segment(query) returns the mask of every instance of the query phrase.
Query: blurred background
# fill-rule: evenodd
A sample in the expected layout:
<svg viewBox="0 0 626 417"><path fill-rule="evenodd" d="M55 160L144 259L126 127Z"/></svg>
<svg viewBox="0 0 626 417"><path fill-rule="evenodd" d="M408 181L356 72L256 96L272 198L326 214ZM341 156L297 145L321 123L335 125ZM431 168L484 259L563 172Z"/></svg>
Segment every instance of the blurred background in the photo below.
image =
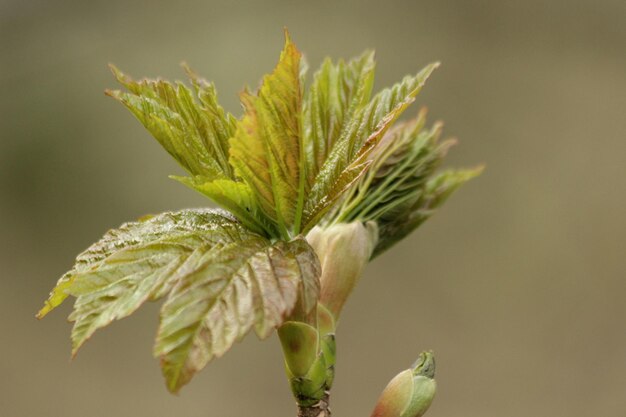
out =
<svg viewBox="0 0 626 417"><path fill-rule="evenodd" d="M333 1L100 1L0 0L0 415L10 417L55 416L288 416L296 413L283 372L278 339L260 342L252 335L202 372L177 396L168 395L151 351L159 305L152 305L98 333L70 364L69 302L41 323L33 317L59 276L71 266L74 256L111 228L147 213L207 205L206 200L166 177L182 171L123 107L102 94L104 89L116 86L106 64L112 62L135 77L184 78L178 63L184 60L218 86L223 106L240 115L237 94L246 83L254 87L277 60L286 26L314 69L324 56L351 58L367 48L377 49L377 88L386 87L434 60L443 61L408 114L427 104L431 120L445 119L447 134L461 139L447 163L457 166L487 165L487 171L456 194L440 212L407 240L371 264L344 313L338 333L339 359L332 403L335 416L368 416L381 390L392 376L409 366L422 349L435 349L439 392L428 417L541 416L561 417L585 416L624 417L626 411L626 4L623 0Z"/></svg>

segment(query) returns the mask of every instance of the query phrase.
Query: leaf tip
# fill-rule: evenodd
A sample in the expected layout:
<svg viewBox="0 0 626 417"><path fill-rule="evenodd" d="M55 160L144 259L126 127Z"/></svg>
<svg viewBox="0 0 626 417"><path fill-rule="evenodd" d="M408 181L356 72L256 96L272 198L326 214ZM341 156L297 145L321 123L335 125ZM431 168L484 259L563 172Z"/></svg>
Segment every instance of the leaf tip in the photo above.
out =
<svg viewBox="0 0 626 417"><path fill-rule="evenodd" d="M473 168L468 169L467 174L467 178L468 180L476 177L482 174L486 168L486 164L481 164Z"/></svg>
<svg viewBox="0 0 626 417"><path fill-rule="evenodd" d="M417 90L418 92L425 83L435 70L439 68L441 64L438 60L429 64L425 67L418 73L417 78L420 79L420 82Z"/></svg>
<svg viewBox="0 0 626 417"><path fill-rule="evenodd" d="M112 63L108 63L108 66L115 78L121 83L122 83L126 80L127 76L118 68Z"/></svg>
<svg viewBox="0 0 626 417"><path fill-rule="evenodd" d="M285 44L291 44L292 42L290 34L287 26L283 26L283 31L285 39Z"/></svg>
<svg viewBox="0 0 626 417"><path fill-rule="evenodd" d="M169 364L165 356L160 353L154 352L156 357L159 359L162 374L165 379L165 383L167 391L171 394L175 395L179 395L181 388L187 383L180 379L180 376L178 373L171 373L171 369L169 368Z"/></svg>
<svg viewBox="0 0 626 417"><path fill-rule="evenodd" d="M35 316L36 319L40 320L44 318L50 310L46 304L45 306L38 311Z"/></svg>
<svg viewBox="0 0 626 417"><path fill-rule="evenodd" d="M166 381L166 387L169 393L175 395L179 395L180 393L181 386L180 386L174 381Z"/></svg>
<svg viewBox="0 0 626 417"><path fill-rule="evenodd" d="M187 76L192 82L196 82L201 78L191 67L186 61L182 61L180 64L181 67Z"/></svg>
<svg viewBox="0 0 626 417"><path fill-rule="evenodd" d="M186 176L170 175L168 175L168 178L176 181L183 182L181 183L191 182L191 178Z"/></svg>
<svg viewBox="0 0 626 417"><path fill-rule="evenodd" d="M283 51L281 54L281 61L283 58L283 54L287 53L293 57L297 57L298 62L302 56L301 52L293 41L291 36L286 26L283 28L284 32L285 41Z"/></svg>
<svg viewBox="0 0 626 417"><path fill-rule="evenodd" d="M75 359L82 345L82 342L77 344L75 343L72 344L72 347L70 359L73 360Z"/></svg>
<svg viewBox="0 0 626 417"><path fill-rule="evenodd" d="M46 300L43 307L36 313L35 317L39 320L43 319L46 315L56 308L59 305L56 305L52 304L50 300Z"/></svg>

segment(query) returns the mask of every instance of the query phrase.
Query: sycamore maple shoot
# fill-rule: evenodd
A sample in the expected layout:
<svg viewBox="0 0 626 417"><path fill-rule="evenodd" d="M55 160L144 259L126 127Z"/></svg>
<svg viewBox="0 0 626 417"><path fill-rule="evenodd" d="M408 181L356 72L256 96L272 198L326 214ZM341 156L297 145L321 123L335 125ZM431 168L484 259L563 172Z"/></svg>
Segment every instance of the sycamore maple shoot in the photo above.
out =
<svg viewBox="0 0 626 417"><path fill-rule="evenodd" d="M212 359L220 356L252 330L262 339L277 331L284 351L286 373L301 415L329 415L328 394L334 378L336 325L342 309L368 261L385 251L424 222L459 186L479 173L481 168L465 170L438 170L453 141L440 141L441 123L426 128L426 113L422 109L413 120L395 122L412 102L437 64L433 64L372 96L375 57L370 51L348 62L325 60L306 89L306 63L288 34L277 66L264 80L256 93L245 90L240 94L244 112L239 118L225 111L218 103L215 87L185 67L191 86L159 80L135 81L112 66L113 73L123 88L106 93L126 106L188 174L172 177L209 198L223 209L189 209L149 216L110 231L77 257L74 267L61 277L38 315L40 319L70 296L76 299L70 319L74 324L71 334L73 354L100 328L131 314L145 302L163 299L154 351L170 391L176 392ZM373 414L377 417L415 417L424 414L434 394L434 361L431 353L425 352L413 367L396 376L383 393Z"/></svg>

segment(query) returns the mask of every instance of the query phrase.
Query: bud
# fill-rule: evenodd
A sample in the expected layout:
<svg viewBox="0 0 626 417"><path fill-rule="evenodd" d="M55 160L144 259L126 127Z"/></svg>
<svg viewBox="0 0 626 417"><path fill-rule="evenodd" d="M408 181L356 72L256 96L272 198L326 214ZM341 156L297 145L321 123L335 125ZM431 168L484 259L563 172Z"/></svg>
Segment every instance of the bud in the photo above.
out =
<svg viewBox="0 0 626 417"><path fill-rule="evenodd" d="M278 328L278 334L283 350L286 372L293 394L300 406L309 406L318 402L332 386L334 375L334 369L336 353L335 340L335 323L332 315L322 304L317 305L317 328L303 322L293 321L287 321Z"/></svg>
<svg viewBox="0 0 626 417"><path fill-rule="evenodd" d="M314 249L320 261L322 272L320 279L321 288L320 301L334 316L336 320L339 316L340 312L359 279L365 266L369 260L377 242L377 225L373 222L364 223L357 221L350 223L339 223L326 228L316 227L309 232L306 239Z"/></svg>
<svg viewBox="0 0 626 417"><path fill-rule="evenodd" d="M286 369L290 377L303 377L309 372L318 355L319 349L319 338L318 331L312 326L305 323L293 321L289 321L278 327L278 333L283 350L285 361Z"/></svg>
<svg viewBox="0 0 626 417"><path fill-rule="evenodd" d="M329 386L328 381L328 367L326 361L325 350L319 345L325 343L320 340L320 335L317 329L307 323L292 321L287 321L277 330L283 350L286 371L292 392L298 404L302 406L310 406L321 400Z"/></svg>
<svg viewBox="0 0 626 417"><path fill-rule="evenodd" d="M392 379L382 393L371 416L372 417L421 417L428 409L433 400L436 388L436 384L434 379L435 366L434 357L432 352L422 352L413 367L402 372Z"/></svg>

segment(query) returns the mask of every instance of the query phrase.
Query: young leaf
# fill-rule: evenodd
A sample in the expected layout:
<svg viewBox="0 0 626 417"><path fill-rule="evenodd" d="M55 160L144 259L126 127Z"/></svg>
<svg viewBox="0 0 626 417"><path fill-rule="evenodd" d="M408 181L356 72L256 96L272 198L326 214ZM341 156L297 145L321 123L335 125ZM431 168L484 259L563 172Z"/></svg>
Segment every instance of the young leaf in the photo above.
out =
<svg viewBox="0 0 626 417"><path fill-rule="evenodd" d="M341 185L345 185L345 179L340 183L346 172L365 162L388 128L415 99L428 77L439 64L435 63L428 66L415 76L407 76L400 83L389 89L385 89L376 95L369 104L357 110L348 124L344 126L342 132L316 178L305 205L303 230L308 230L313 226L314 220L329 209L335 201L331 201L326 197Z"/></svg>
<svg viewBox="0 0 626 417"><path fill-rule="evenodd" d="M118 280L124 285L133 281L139 284L143 281L139 275L165 269L169 262L193 250L196 245L215 244L223 241L242 240L255 235L225 212L217 210L184 210L176 213L164 213L150 218L144 221L130 222L108 232L98 241L77 257L74 267L61 278L38 315L41 318L64 301L70 294L79 297L92 293L91 297L108 297L105 290ZM119 307L115 306L117 313L109 321L86 314L73 313L73 317L77 322L74 336L76 349L98 328L119 317ZM77 308L88 308L88 297L77 301ZM142 302L151 294L141 294ZM107 301L115 301L111 297ZM90 322L86 326L84 320Z"/></svg>
<svg viewBox="0 0 626 417"><path fill-rule="evenodd" d="M78 257L75 267L63 277L40 313L41 317L58 305L70 294L77 298L70 320L75 323L72 331L73 353L98 329L131 314L146 301L169 296L162 313L162 322L155 350L162 357L169 388L175 391L206 363L197 356L201 351L205 360L223 353L254 326L259 336L264 337L284 320L294 307L300 294L307 309L312 309L319 295L319 264L312 248L301 238L289 242L279 241L274 243L251 231L225 212L217 210L185 210L180 212L160 214L143 221L124 224L118 229L109 231L103 238ZM182 347L183 334L168 332L174 326L181 326L179 330L193 332L185 323L193 315L199 321L192 339L193 346ZM185 292L190 284L199 291ZM227 317L217 314L217 310L231 314ZM204 314L197 310L202 304Z"/></svg>
<svg viewBox="0 0 626 417"><path fill-rule="evenodd" d="M233 171L228 162L228 139L234 134L236 119L232 115L227 113L219 106L214 86L199 78L186 67L193 84L196 96L182 83L173 84L162 80L152 80L134 81L116 68L111 66L113 72L117 79L129 92L107 90L107 94L124 104L168 152L192 175L201 175L212 178L219 176L233 178Z"/></svg>
<svg viewBox="0 0 626 417"><path fill-rule="evenodd" d="M77 275L95 270L111 255L122 249L132 250L139 247L146 242L152 242L167 238L192 234L207 227L214 227L218 221L222 228L228 224L241 229L245 232L235 221L224 212L212 211L187 210L176 213L166 213L135 222L124 223L120 228L108 231L99 241L77 256L74 267L60 278L56 286L51 293L43 308L38 312L38 318L42 318L59 305L69 296L67 292L72 286Z"/></svg>
<svg viewBox="0 0 626 417"><path fill-rule="evenodd" d="M343 221L352 221L358 219L362 221L374 220L381 221L386 217L394 218L417 199L422 192L427 180L438 166L454 141L448 140L441 144L438 143L442 126L438 124L428 131L422 130L425 122L425 111L421 111L417 118L394 127L384 136L376 150L372 154L372 167L355 189L352 196L346 199L338 217Z"/></svg>
<svg viewBox="0 0 626 417"><path fill-rule="evenodd" d="M304 232L309 232L316 224L320 223L322 219L329 209L335 205L341 198L344 198L347 193L369 169L372 161L367 161L357 164L353 164L344 170L324 197L318 202L316 206L312 206L309 211L309 217L306 218L306 225L303 229Z"/></svg>
<svg viewBox="0 0 626 417"><path fill-rule="evenodd" d="M459 170L448 170L436 175L428 180L421 194L409 205L402 210L383 217L379 223L379 234L380 238L372 256L373 258L379 255L412 232L433 214L437 208L443 204L451 194L467 181L481 174L483 166L471 169Z"/></svg>
<svg viewBox="0 0 626 417"><path fill-rule="evenodd" d="M457 188L464 182L478 174L481 170L449 171L442 176L434 173L455 141L453 140L439 141L442 129L442 123L436 123L431 129L425 130L426 110L422 109L416 118L393 127L384 136L369 157L371 165L368 171L345 196L342 205L329 215L329 223L340 223L358 221L364 222L375 221L379 228L379 240L372 256L376 256L410 233L429 217L440 204Z"/></svg>
<svg viewBox="0 0 626 417"><path fill-rule="evenodd" d="M176 392L213 358L220 356L253 327L259 337L266 338L275 327L281 324L294 307L301 288L308 292L305 297L309 311L314 307L319 293L319 264L311 247L301 238L288 242L279 241L273 244L263 238L257 238L193 253L181 268L184 273L161 310L161 323L156 340L155 355L161 357L161 364L169 390Z"/></svg>
<svg viewBox="0 0 626 417"><path fill-rule="evenodd" d="M303 163L304 150L301 143L300 116L302 97L300 82L300 53L287 35L286 41L278 64L272 73L265 77L257 97L245 91L240 96L245 109L245 114L230 142L230 163L235 169L236 174L249 185L256 197L263 212L277 225L283 238L299 232L299 215L302 205L305 181Z"/></svg>
<svg viewBox="0 0 626 417"><path fill-rule="evenodd" d="M342 59L335 65L328 57L323 63L320 69L315 73L313 82L305 97L303 108L304 142L306 149L307 174L310 179L309 187L313 186L313 181L340 135L345 123L351 120L356 110L365 105L369 100L374 78L374 52L367 51L361 56L346 63Z"/></svg>

